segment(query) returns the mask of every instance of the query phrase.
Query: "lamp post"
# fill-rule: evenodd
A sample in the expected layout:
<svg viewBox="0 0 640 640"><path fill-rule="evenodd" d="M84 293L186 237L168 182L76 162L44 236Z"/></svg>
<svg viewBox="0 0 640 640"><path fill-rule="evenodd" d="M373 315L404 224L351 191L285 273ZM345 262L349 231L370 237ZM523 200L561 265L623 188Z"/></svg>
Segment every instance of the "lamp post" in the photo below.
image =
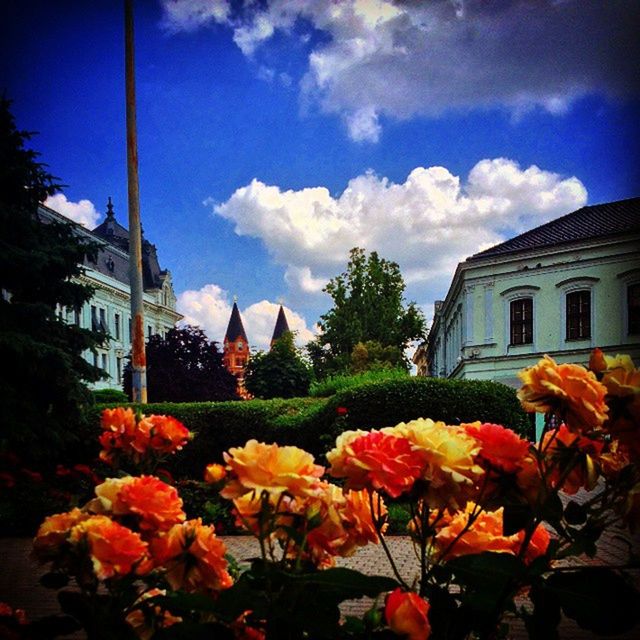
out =
<svg viewBox="0 0 640 640"><path fill-rule="evenodd" d="M128 191L129 253L129 271L131 296L132 340L132 393L134 402L146 404L147 400L145 341L144 332L143 288L142 269L142 250L139 199L138 156L137 148L134 52L133 0L125 0L125 62L126 108L127 163Z"/></svg>

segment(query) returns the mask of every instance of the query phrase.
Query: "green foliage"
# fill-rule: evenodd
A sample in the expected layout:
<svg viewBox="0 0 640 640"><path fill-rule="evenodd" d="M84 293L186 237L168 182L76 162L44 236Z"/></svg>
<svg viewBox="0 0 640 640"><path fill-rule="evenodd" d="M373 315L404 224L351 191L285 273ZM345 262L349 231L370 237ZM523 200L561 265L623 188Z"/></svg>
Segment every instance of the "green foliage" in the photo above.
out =
<svg viewBox="0 0 640 640"><path fill-rule="evenodd" d="M156 403L138 407L144 414L162 414L174 416L195 433L194 441L169 459L167 466L178 477L200 479L207 464L222 461L222 453L232 447L243 446L248 439L297 446L310 452L322 462L322 456L333 447L337 435L345 429L368 429L394 425L400 422L422 417L454 423L478 420L500 423L522 433L528 423L511 388L496 383L473 381L455 381L439 379L422 379L406 377L382 381L347 389L327 399L317 398L278 399L212 403ZM104 406L91 409L91 420L95 427L95 435L84 435L87 440L94 440L98 432L99 413ZM339 418L337 408L346 408L346 415Z"/></svg>
<svg viewBox="0 0 640 640"><path fill-rule="evenodd" d="M128 402L128 396L122 390L118 389L106 388L108 389L99 389L90 391L96 403L124 403Z"/></svg>
<svg viewBox="0 0 640 640"><path fill-rule="evenodd" d="M354 347L351 353L350 360L350 370L354 373L359 373L370 370L392 369L396 369L400 368L407 369L407 364L404 357L403 351L397 346L383 346L378 342L374 340L369 340L365 342L358 342Z"/></svg>
<svg viewBox="0 0 640 640"><path fill-rule="evenodd" d="M96 381L102 374L82 357L83 352L98 345L104 336L63 322L55 313L61 307L78 310L91 298L92 290L74 279L82 273L82 264L87 256L96 254L96 245L86 243L79 237L73 223L43 222L38 217L38 204L58 189L55 180L37 160L39 154L24 147L32 134L17 130L7 99L0 100L0 288L2 292L0 299L0 403L3 415L3 431L0 437L0 447L28 451L33 460L48 457L74 446L78 441L76 434L82 418L82 406L92 400L82 381Z"/></svg>
<svg viewBox="0 0 640 640"><path fill-rule="evenodd" d="M201 329L187 325L182 328L173 328L168 331L165 337L158 335L151 336L147 341L146 350L147 372L147 393L150 402L191 402L228 400L237 399L235 377L224 367L221 354L217 349L215 342L209 342ZM132 378L130 364L125 370L123 388L128 397L132 397Z"/></svg>
<svg viewBox="0 0 640 640"><path fill-rule="evenodd" d="M313 382L310 387L309 391L309 395L315 397L327 397L350 388L356 387L374 382L381 382L389 380L402 379L406 379L410 376L407 371L403 369L398 369L391 368L387 369L377 369L364 371L356 374L339 374L331 376L323 380Z"/></svg>
<svg viewBox="0 0 640 640"><path fill-rule="evenodd" d="M334 307L321 317L320 326L323 333L307 348L317 377L322 378L348 367L354 347L360 343L375 341L383 348L392 347L401 354L411 341L425 337L425 318L414 302L406 304L403 296L405 285L398 265L381 258L374 251L367 257L363 249L353 248L350 253L347 271L330 280L324 289L333 299Z"/></svg>
<svg viewBox="0 0 640 640"><path fill-rule="evenodd" d="M301 397L307 395L311 378L311 371L300 355L294 344L294 335L290 332L285 332L281 338L276 340L269 352L259 352L250 359L245 371L245 387L253 396L264 399Z"/></svg>

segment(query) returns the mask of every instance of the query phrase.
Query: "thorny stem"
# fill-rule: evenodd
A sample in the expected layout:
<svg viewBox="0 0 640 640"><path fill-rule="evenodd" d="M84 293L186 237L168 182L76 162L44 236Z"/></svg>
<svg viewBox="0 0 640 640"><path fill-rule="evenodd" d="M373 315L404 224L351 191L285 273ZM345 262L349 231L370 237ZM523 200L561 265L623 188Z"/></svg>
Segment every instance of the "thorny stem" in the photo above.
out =
<svg viewBox="0 0 640 640"><path fill-rule="evenodd" d="M400 583L402 587L408 590L411 588L409 586L404 580L400 574L382 532L381 518L375 514L372 490L368 490L369 499L372 521L377 532L382 547L389 561L396 580ZM381 514L378 509L378 514Z"/></svg>

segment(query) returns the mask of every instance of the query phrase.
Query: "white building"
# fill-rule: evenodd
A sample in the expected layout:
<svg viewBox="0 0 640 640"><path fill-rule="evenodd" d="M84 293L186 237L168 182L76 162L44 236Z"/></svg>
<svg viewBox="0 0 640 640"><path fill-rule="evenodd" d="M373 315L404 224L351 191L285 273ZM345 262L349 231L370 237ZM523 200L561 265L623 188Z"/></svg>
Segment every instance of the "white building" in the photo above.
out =
<svg viewBox="0 0 640 640"><path fill-rule="evenodd" d="M546 353L559 362L587 363L592 348L598 346L607 354L628 353L637 364L640 360L640 197L626 200L584 207L475 255L458 265L446 298L435 302L435 315L426 346L429 375L449 378L492 380L518 388L517 371L536 363Z"/></svg>
<svg viewBox="0 0 640 640"><path fill-rule="evenodd" d="M96 262L86 260L79 281L94 288L95 292L91 300L78 312L67 309L59 310L67 322L76 323L85 328L101 329L107 332L110 338L103 348L99 348L96 354L87 353L86 358L105 372L108 377L92 385L96 389L121 387L123 373L131 347L131 321L129 271L129 231L116 221L110 197L109 199L106 218L98 227L90 231L44 205L40 205L39 214L43 221L54 220L74 225L78 234L100 245ZM176 310L176 300L169 271L160 269L155 246L143 239L143 289L144 315L147 337L158 333L163 335L183 317Z"/></svg>

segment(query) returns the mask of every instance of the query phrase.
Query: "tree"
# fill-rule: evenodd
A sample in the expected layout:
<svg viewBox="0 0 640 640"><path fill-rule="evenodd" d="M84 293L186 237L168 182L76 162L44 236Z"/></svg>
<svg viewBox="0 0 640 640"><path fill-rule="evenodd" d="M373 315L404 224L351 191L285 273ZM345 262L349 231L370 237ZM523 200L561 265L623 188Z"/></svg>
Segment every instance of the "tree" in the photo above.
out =
<svg viewBox="0 0 640 640"><path fill-rule="evenodd" d="M293 333L286 332L272 345L270 352L259 352L250 359L245 371L245 388L254 396L265 399L278 397L283 398L307 396L311 380L311 372L309 367L304 361L295 346Z"/></svg>
<svg viewBox="0 0 640 640"><path fill-rule="evenodd" d="M320 326L322 334L307 347L316 373L319 377L348 368L354 348L360 343L374 342L379 344L381 349L391 347L403 352L411 341L423 338L425 333L425 318L414 302L405 303L404 296L405 285L398 264L379 257L376 252L366 255L364 249L354 248L350 253L347 271L330 280L324 289L333 299L334 307L321 317Z"/></svg>
<svg viewBox="0 0 640 640"><path fill-rule="evenodd" d="M150 402L187 402L232 400L237 399L235 377L224 367L222 355L218 350L215 342L209 342L204 332L199 328L187 325L183 328L173 328L167 332L166 337L155 335L149 338L146 346L148 398ZM131 399L131 369L128 365L124 372L123 388Z"/></svg>
<svg viewBox="0 0 640 640"><path fill-rule="evenodd" d="M83 352L96 347L104 339L103 335L64 322L55 312L62 308L78 310L92 297L93 289L77 282L86 256L96 256L97 246L83 241L71 223L43 223L38 216L38 204L59 189L55 179L37 159L40 155L24 146L33 134L16 129L9 101L3 98L0 102L0 287L2 294L0 301L0 402L3 428L0 434L0 448L12 448L32 459L55 456L71 448L79 436L83 406L92 400L83 381L96 381L102 373L83 358Z"/></svg>

